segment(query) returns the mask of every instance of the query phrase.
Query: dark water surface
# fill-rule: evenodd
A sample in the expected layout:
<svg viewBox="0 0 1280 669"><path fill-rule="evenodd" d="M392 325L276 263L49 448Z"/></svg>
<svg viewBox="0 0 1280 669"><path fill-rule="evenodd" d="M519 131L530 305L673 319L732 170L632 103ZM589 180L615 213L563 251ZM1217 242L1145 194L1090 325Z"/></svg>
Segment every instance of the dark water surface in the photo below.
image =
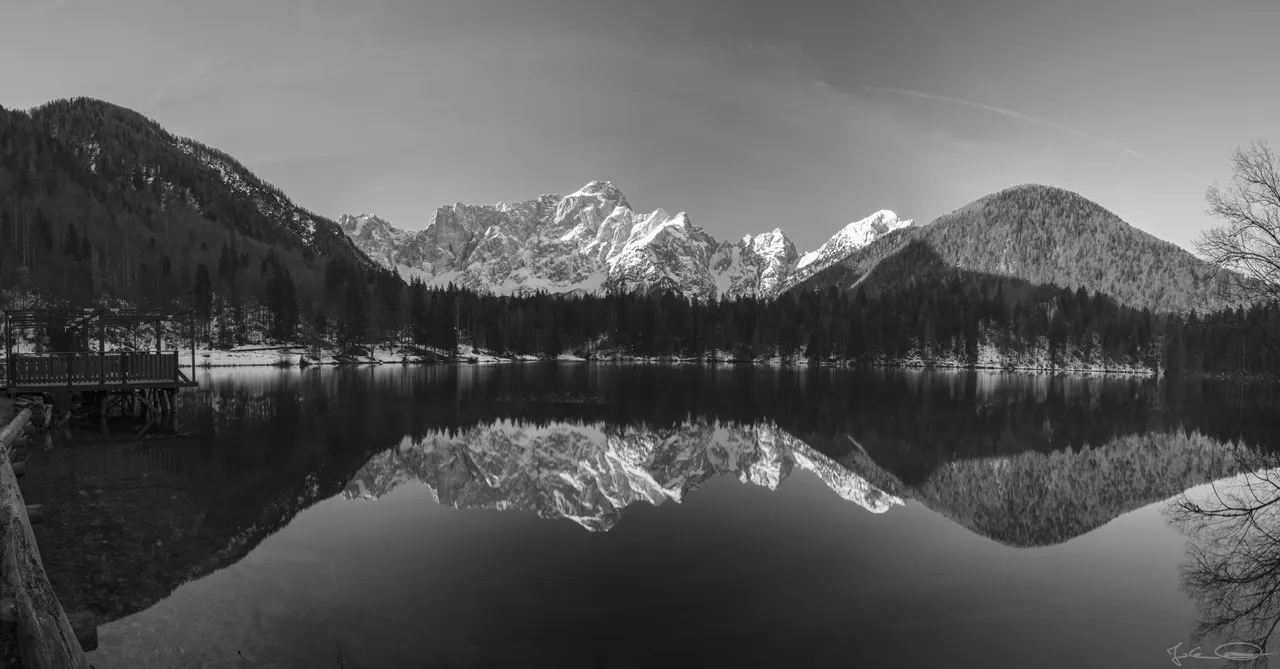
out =
<svg viewBox="0 0 1280 669"><path fill-rule="evenodd" d="M1224 641L1264 640L1280 609L1280 525L1254 513L1249 528L1177 501L1216 500L1210 481L1280 498L1280 490L1240 475L1242 458L1266 455L1277 430L1275 416L1262 409L1268 391L1221 384L1014 374L577 364L214 371L182 397L177 437L103 437L86 432L30 457L28 502L61 500L67 519L52 514L39 540L60 594L100 613L100 648L89 656L97 669L167 667L651 667L668 665L779 667L1163 667L1196 644L1197 627L1206 629L1204 656ZM1224 660L1185 658L1182 666L1231 667Z"/></svg>

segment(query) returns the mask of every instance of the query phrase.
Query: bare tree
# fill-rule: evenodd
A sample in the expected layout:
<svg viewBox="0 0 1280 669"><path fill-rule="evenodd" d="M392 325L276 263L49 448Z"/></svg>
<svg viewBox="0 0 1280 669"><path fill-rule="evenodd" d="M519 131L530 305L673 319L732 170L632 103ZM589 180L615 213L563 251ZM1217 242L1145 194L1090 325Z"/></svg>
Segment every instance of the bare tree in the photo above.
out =
<svg viewBox="0 0 1280 669"><path fill-rule="evenodd" d="M1232 156L1233 178L1225 191L1213 186L1206 193L1208 213L1227 222L1224 226L1213 228L1205 232L1195 245L1203 258L1217 268L1224 280L1222 284L1230 293L1224 296L1228 304L1245 303L1272 303L1280 301L1280 162L1264 141L1256 141L1247 149L1237 148Z"/></svg>

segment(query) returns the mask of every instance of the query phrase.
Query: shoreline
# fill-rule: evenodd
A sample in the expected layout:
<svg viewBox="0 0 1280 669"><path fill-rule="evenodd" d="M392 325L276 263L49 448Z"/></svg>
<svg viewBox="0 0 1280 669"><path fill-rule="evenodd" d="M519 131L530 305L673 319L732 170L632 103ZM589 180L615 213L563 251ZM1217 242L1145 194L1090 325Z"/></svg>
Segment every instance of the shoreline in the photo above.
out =
<svg viewBox="0 0 1280 669"><path fill-rule="evenodd" d="M552 362L573 363L706 365L805 368L877 368L928 371L978 371L1147 377L1160 378L1168 375L1156 370L1130 367L1094 366L1055 367L1040 365L961 365L950 361L929 363L918 359L898 361L811 361L802 358L784 359L777 357L750 360L721 357L684 358L677 356L595 356L587 358L570 354L562 354L552 357L524 356L500 356L468 350L453 357L431 352L437 359L424 359L421 354L401 351L376 351L367 356L341 356L325 355L317 359L298 352L292 347L262 347L258 348L198 353L196 368L206 370L251 367L272 367L281 369L381 365L495 365Z"/></svg>
<svg viewBox="0 0 1280 669"><path fill-rule="evenodd" d="M367 354L349 355L330 352L322 353L318 358L301 346L273 345L251 345L230 350L196 349L194 367L202 370L273 367L278 369L378 365L494 365L551 362L574 363L693 365L807 369L812 368L873 368L924 371L969 371L1121 377L1171 378L1167 370L1108 364L1056 366L1035 363L1032 356L1022 356L1023 364L992 364L992 357L986 356L977 364L962 364L949 357L926 360L917 355L902 359L812 361L799 356L782 357L778 356L737 359L723 352L702 357L609 355L593 355L588 358L566 352L556 356L512 355L501 356L462 345L456 356L428 348L400 349L393 348L371 349ZM1241 381L1241 373L1181 373L1174 378L1196 380ZM1280 378L1270 372L1243 374L1243 381L1251 383L1280 383ZM190 370L192 363L189 350L178 352L180 368Z"/></svg>

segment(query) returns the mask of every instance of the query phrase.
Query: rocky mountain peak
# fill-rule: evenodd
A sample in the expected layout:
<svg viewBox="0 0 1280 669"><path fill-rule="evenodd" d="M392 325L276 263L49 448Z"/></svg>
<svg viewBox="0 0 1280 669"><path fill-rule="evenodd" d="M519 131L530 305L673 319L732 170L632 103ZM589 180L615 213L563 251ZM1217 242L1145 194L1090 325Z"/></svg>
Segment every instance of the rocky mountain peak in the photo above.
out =
<svg viewBox="0 0 1280 669"><path fill-rule="evenodd" d="M374 214L363 213L355 215L345 214L339 217L338 221L344 231L350 236L354 238L366 234L366 226L374 230L389 230L392 226L388 222Z"/></svg>
<svg viewBox="0 0 1280 669"><path fill-rule="evenodd" d="M774 296L792 286L797 270L819 258L835 263L878 236L908 224L886 209L845 227L805 262L781 228L743 237L738 244L720 243L695 224L685 210L672 215L662 207L647 213L636 211L613 183L598 179L566 196L547 195L520 203L488 205L456 205L438 209L424 231L405 232L370 214L341 217L343 230L374 259L408 278L415 275L429 284L453 283L470 289L505 294L531 290L590 293L613 289L648 291L673 288L698 299Z"/></svg>
<svg viewBox="0 0 1280 669"><path fill-rule="evenodd" d="M790 257L793 262L798 255L794 244L778 227L771 231L759 234L753 237L749 235L744 238L743 245L749 248L754 253L761 256L773 256Z"/></svg>
<svg viewBox="0 0 1280 669"><path fill-rule="evenodd" d="M590 182L577 191L569 195L566 199L578 197L594 197L602 201L610 202L617 206L632 207L621 191L611 181L598 180Z"/></svg>

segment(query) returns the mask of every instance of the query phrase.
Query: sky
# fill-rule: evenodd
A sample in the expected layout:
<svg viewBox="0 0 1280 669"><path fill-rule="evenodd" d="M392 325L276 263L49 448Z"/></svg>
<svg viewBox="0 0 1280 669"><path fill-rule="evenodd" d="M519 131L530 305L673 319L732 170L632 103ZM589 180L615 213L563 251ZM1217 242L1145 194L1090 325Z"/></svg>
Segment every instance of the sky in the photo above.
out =
<svg viewBox="0 0 1280 669"><path fill-rule="evenodd" d="M1043 183L1077 191L1152 234L1189 248L1202 230L1218 223L1205 212L1205 188L1228 183L1232 150L1260 139L1278 144L1280 3L1275 0L974 0L901 0L896 2L632 0L271 0L200 2L181 0L0 0L0 106L25 109L63 97L92 96L136 110L169 129L227 152L306 208L334 219L344 213L375 213L403 228L421 229L440 206L520 201L548 193L566 194L597 178L614 182L637 210L681 211L720 240L782 228L803 252L817 246L843 225L884 208L924 223L991 192L1022 183Z"/></svg>

